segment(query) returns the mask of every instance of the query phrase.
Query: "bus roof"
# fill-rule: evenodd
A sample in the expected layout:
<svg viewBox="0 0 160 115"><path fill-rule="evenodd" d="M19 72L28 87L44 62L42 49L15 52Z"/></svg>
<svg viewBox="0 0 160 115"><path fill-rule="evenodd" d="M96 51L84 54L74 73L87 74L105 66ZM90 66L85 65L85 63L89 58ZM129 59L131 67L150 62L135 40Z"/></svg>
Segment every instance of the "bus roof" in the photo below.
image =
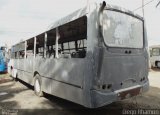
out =
<svg viewBox="0 0 160 115"><path fill-rule="evenodd" d="M62 18L54 23L53 24L50 29L52 29L67 23L74 20L79 18L80 17L81 17L87 14L88 12L87 11L87 7L85 7L80 9L79 9L67 16Z"/></svg>
<svg viewBox="0 0 160 115"><path fill-rule="evenodd" d="M54 23L53 24L50 29L52 29L59 26L67 23L74 20L87 14L89 12L88 8L89 10L89 6L86 6L86 7L79 9L76 11L67 16L62 18ZM122 12L128 14L132 15L142 20L143 20L143 17L139 16L141 15L136 14L133 12L128 10L121 7L116 6L107 4L105 8L108 9L112 9L113 10ZM98 7L98 3L94 3L97 5Z"/></svg>
<svg viewBox="0 0 160 115"><path fill-rule="evenodd" d="M133 12L135 11L131 11L121 7L113 5L107 4L105 8L106 9L110 9L114 11L117 11L127 14L134 16L142 20L143 20L143 17L135 13Z"/></svg>
<svg viewBox="0 0 160 115"><path fill-rule="evenodd" d="M153 45L151 46L149 47L151 48L160 48L160 45Z"/></svg>

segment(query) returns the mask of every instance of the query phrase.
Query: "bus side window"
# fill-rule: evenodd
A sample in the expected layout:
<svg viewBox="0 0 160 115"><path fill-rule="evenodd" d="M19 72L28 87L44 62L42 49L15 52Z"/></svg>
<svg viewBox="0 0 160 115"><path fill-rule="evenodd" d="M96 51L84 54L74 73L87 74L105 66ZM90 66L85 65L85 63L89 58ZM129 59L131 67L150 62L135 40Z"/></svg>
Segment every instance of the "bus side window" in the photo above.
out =
<svg viewBox="0 0 160 115"><path fill-rule="evenodd" d="M71 54L70 49L69 42L67 42L65 43L59 44L58 52L60 57L63 58L71 58Z"/></svg>
<svg viewBox="0 0 160 115"><path fill-rule="evenodd" d="M19 43L16 47L18 48L18 53L17 51L18 55L18 59L23 59L25 55L25 42L23 42Z"/></svg>
<svg viewBox="0 0 160 115"><path fill-rule="evenodd" d="M84 40L78 40L76 45L78 46L76 46L77 48L76 52L72 52L72 58L85 58L86 54L86 50L87 46L86 43L86 39L82 39Z"/></svg>
<svg viewBox="0 0 160 115"><path fill-rule="evenodd" d="M44 47L45 39L45 38L44 34L41 34L37 36L36 39L36 56L43 57L44 57L44 53L45 49L44 51L45 47L44 49L45 45Z"/></svg>
<svg viewBox="0 0 160 115"><path fill-rule="evenodd" d="M15 59L18 59L18 52L15 52Z"/></svg>
<svg viewBox="0 0 160 115"><path fill-rule="evenodd" d="M25 51L23 50L21 51L19 51L19 59L24 59L25 53Z"/></svg>
<svg viewBox="0 0 160 115"><path fill-rule="evenodd" d="M56 29L52 29L46 33L47 35L46 44L45 42L46 50L46 58L55 58L56 44L55 46L56 36Z"/></svg>
<svg viewBox="0 0 160 115"><path fill-rule="evenodd" d="M88 17L84 16L80 18L63 25L59 27L59 31L60 37L58 42L59 44L63 44L62 50L62 54L66 54L71 55L71 58L84 58L86 57L87 41L87 18Z"/></svg>
<svg viewBox="0 0 160 115"><path fill-rule="evenodd" d="M47 46L46 49L46 58L47 58L51 57L49 55L49 46Z"/></svg>
<svg viewBox="0 0 160 115"><path fill-rule="evenodd" d="M36 56L39 56L44 57L44 47L42 46L43 47L38 46L40 47L36 46Z"/></svg>
<svg viewBox="0 0 160 115"><path fill-rule="evenodd" d="M65 24L58 27L54 28L51 30L47 32L47 49L48 51L46 53L50 51L51 50L50 46L53 45L57 46L56 45L56 43L58 43L58 47L57 56L58 54L57 58L85 58L86 56L86 51L87 47L86 43L87 39L87 18L88 17L84 16L77 19ZM58 42L56 41L56 35L58 39ZM56 48L55 46L54 52L56 52Z"/></svg>
<svg viewBox="0 0 160 115"><path fill-rule="evenodd" d="M66 43L62 43L62 47L63 45L62 50L62 54L69 54L70 53L69 50L69 46L67 41Z"/></svg>
<svg viewBox="0 0 160 115"><path fill-rule="evenodd" d="M155 56L159 56L160 54L160 49L158 48L153 48L152 51L152 55Z"/></svg>
<svg viewBox="0 0 160 115"><path fill-rule="evenodd" d="M26 53L26 58L29 58L34 56L34 38L30 38L32 39L27 40L27 44Z"/></svg>
<svg viewBox="0 0 160 115"><path fill-rule="evenodd" d="M53 45L49 45L51 46L47 46L46 53L46 57L49 58L55 58L55 46Z"/></svg>

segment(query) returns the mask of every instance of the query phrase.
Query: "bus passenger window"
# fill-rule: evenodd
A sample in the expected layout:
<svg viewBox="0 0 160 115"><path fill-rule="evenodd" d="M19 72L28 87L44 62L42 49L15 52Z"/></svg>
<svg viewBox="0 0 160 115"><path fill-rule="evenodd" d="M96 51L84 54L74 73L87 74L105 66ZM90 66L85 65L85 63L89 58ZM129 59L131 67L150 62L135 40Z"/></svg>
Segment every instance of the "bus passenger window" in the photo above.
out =
<svg viewBox="0 0 160 115"><path fill-rule="evenodd" d="M60 47L60 44L59 47L58 51L62 59L63 58L71 58L71 55L69 43L68 42L66 43L62 43Z"/></svg>
<svg viewBox="0 0 160 115"><path fill-rule="evenodd" d="M36 56L42 56L43 58L44 48L45 47L37 47Z"/></svg>
<svg viewBox="0 0 160 115"><path fill-rule="evenodd" d="M15 52L15 59L18 59L18 52Z"/></svg>
<svg viewBox="0 0 160 115"><path fill-rule="evenodd" d="M43 34L39 34L41 35L36 36L36 55L34 56L39 57L44 57L44 53L45 49L44 51L45 39L45 35Z"/></svg>
<svg viewBox="0 0 160 115"><path fill-rule="evenodd" d="M30 38L32 39L27 40L27 44L26 53L26 58L30 58L34 56L34 38Z"/></svg>
<svg viewBox="0 0 160 115"><path fill-rule="evenodd" d="M84 40L79 40L75 43L77 43L77 47L76 45L77 49L76 52L72 52L72 58L85 58L86 54L86 47L87 47L86 43L86 39L82 39Z"/></svg>
<svg viewBox="0 0 160 115"><path fill-rule="evenodd" d="M18 54L17 53L18 57L16 58L20 59L23 59L25 56L25 42L21 42L15 46L16 50Z"/></svg>
<svg viewBox="0 0 160 115"><path fill-rule="evenodd" d="M84 16L80 18L63 25L59 27L59 30L60 38L58 42L60 45L61 43L63 47L62 48L62 55L67 54L71 56L71 58L84 58L86 57L87 43L87 18L88 17Z"/></svg>
<svg viewBox="0 0 160 115"><path fill-rule="evenodd" d="M47 51L47 57L49 58L52 57L50 58L55 58L55 50L54 46L48 46Z"/></svg>
<svg viewBox="0 0 160 115"><path fill-rule="evenodd" d="M25 53L24 49L23 51L19 51L19 59L24 59Z"/></svg>
<svg viewBox="0 0 160 115"><path fill-rule="evenodd" d="M51 58L51 59L55 58L56 52L56 47L55 43L56 39L56 29L52 29L45 34L47 34L46 45L45 43L46 47L46 58Z"/></svg>

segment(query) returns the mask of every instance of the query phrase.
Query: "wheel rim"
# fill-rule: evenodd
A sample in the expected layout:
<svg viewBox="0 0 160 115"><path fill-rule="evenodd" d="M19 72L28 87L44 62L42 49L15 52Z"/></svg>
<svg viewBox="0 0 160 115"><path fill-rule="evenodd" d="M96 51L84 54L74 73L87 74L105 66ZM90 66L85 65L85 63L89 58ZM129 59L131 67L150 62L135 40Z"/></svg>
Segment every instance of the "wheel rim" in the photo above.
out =
<svg viewBox="0 0 160 115"><path fill-rule="evenodd" d="M40 84L38 80L36 78L35 84L35 88L36 92L40 92Z"/></svg>

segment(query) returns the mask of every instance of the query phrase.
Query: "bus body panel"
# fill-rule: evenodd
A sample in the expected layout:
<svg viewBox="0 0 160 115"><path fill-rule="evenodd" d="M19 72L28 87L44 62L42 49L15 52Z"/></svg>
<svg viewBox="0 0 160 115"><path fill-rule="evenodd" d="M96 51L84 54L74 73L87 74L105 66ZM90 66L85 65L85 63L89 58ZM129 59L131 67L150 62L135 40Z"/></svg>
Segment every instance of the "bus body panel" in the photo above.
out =
<svg viewBox="0 0 160 115"><path fill-rule="evenodd" d="M26 82L27 83L31 84L32 86L33 84L33 74L34 76L33 71L33 59L14 59L13 64L13 70L11 70L11 72L13 76L13 77L18 78Z"/></svg>
<svg viewBox="0 0 160 115"><path fill-rule="evenodd" d="M62 82L57 81L43 77L42 76L42 81L43 91L49 94L51 94L58 97L69 100L76 103L83 105L84 105L83 100L83 89L79 88L81 87L76 87L72 85Z"/></svg>
<svg viewBox="0 0 160 115"><path fill-rule="evenodd" d="M92 90L92 99L96 101L93 101L92 106L92 108L102 107L103 106L109 104L113 102L122 100L123 99L127 99L133 96L135 96L139 94L147 92L149 89L149 83L147 80L147 82L141 85L131 86L131 87L118 90L110 92L106 91L104 91ZM119 94L123 93L123 91L125 95L122 96ZM137 88L139 89L136 93L135 90Z"/></svg>
<svg viewBox="0 0 160 115"><path fill-rule="evenodd" d="M112 103L112 102L124 99L141 94L149 90L148 71L148 55L146 50L143 50L142 53L134 55L127 55L112 53L107 50L106 47L102 48L95 48L94 60L98 63L93 64L93 69L97 71L94 72L94 78L91 90L92 102L92 108L96 108L99 107ZM126 93L121 97L119 95L124 92ZM135 92L136 87L140 88Z"/></svg>
<svg viewBox="0 0 160 115"><path fill-rule="evenodd" d="M79 58L71 59L72 58L68 59L67 58L65 59L61 58L57 59L51 59L53 58L48 59L42 58L36 58L35 65L35 71L37 71L40 75L40 76L48 78L54 80L67 83L72 85L75 86L82 87L82 84L84 76L84 70L86 66L85 65L86 59L77 59Z"/></svg>
<svg viewBox="0 0 160 115"><path fill-rule="evenodd" d="M97 81L101 84L112 84L112 86L113 90L117 90L121 88L125 88L131 86L136 85L140 83L141 78L145 77L145 78L149 75L147 74L146 76L147 67L148 67L146 61L147 61L144 56L139 56L133 55L129 56L123 55L117 56L119 55L113 56L115 55L107 55L105 52L102 61L103 62L99 65L101 69L100 72L100 76L98 76L100 81ZM122 86L121 84L122 82ZM125 63L126 62L128 63Z"/></svg>
<svg viewBox="0 0 160 115"><path fill-rule="evenodd" d="M25 67L24 62L26 60L22 59L19 59L18 62L18 69L17 67L18 71L18 76L20 79L24 79L27 77L23 77L24 75L24 65ZM23 80L25 81L27 80Z"/></svg>

